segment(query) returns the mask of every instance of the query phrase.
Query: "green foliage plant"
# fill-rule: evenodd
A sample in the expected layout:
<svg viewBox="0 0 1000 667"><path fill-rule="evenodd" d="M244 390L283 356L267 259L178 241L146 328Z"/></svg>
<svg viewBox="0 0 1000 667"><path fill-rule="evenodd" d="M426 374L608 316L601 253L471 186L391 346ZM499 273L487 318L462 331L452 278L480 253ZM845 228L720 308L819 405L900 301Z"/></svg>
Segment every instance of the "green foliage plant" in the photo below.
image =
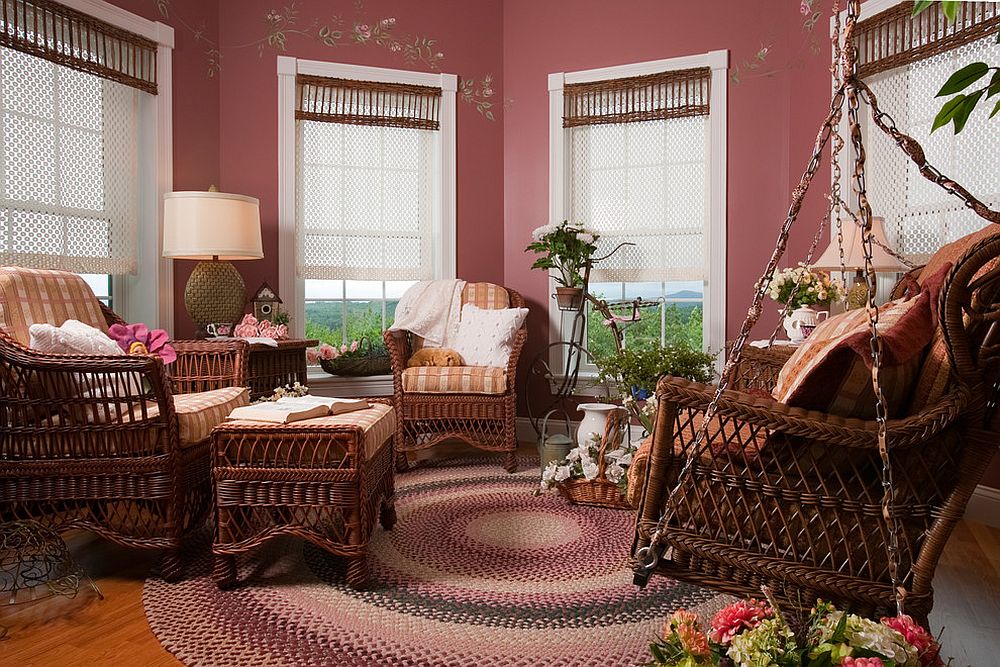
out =
<svg viewBox="0 0 1000 667"><path fill-rule="evenodd" d="M599 235L582 227L564 221L556 225L545 225L534 230L532 234L533 242L526 247L525 252L535 252L538 256L530 268L545 270L554 269L558 272L554 279L561 285L567 287L578 287L583 285L582 271L596 250L596 245Z"/></svg>

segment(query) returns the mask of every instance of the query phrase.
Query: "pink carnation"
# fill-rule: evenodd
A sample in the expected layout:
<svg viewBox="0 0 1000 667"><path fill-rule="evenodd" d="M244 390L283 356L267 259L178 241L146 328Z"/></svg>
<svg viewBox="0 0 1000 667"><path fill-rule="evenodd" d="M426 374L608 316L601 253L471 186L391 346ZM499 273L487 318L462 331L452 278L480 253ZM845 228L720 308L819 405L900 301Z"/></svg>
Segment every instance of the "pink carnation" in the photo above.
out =
<svg viewBox="0 0 1000 667"><path fill-rule="evenodd" d="M874 657L859 657L857 658L848 656L840 663L841 667L884 667L884 664L880 658Z"/></svg>
<svg viewBox="0 0 1000 667"><path fill-rule="evenodd" d="M750 599L748 600L740 600L720 610L712 619L710 636L713 641L720 644L728 645L734 637L744 631L755 628L764 620L773 616L773 611L766 602Z"/></svg>
<svg viewBox="0 0 1000 667"><path fill-rule="evenodd" d="M917 651L921 667L939 667L943 665L940 655L941 647L931 634L917 623L907 614L894 617L885 617L881 619L881 623L900 633L908 643L914 647Z"/></svg>
<svg viewBox="0 0 1000 667"><path fill-rule="evenodd" d="M359 345L360 345L359 341L356 340L351 343L350 348L350 352L355 352L359 349Z"/></svg>

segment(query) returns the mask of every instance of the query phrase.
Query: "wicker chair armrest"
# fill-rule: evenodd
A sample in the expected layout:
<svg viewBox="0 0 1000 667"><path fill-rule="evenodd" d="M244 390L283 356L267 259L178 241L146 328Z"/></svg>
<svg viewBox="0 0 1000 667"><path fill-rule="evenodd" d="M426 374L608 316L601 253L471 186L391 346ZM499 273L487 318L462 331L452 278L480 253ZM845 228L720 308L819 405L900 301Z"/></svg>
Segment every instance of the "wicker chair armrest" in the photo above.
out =
<svg viewBox="0 0 1000 667"><path fill-rule="evenodd" d="M827 413L788 406L771 398L726 389L719 401L719 415L772 431L848 447L873 448L878 446L878 425L876 421L842 417ZM944 429L955 420L969 400L968 390L959 386L933 406L907 418L888 420L887 425L887 443L890 448L905 447L919 444ZM716 387L674 377L663 377L657 385L657 397L662 405L669 404L699 410L707 408L716 391Z"/></svg>
<svg viewBox="0 0 1000 667"><path fill-rule="evenodd" d="M408 360L412 354L410 334L406 331L400 330L386 330L383 334L383 340L390 357L393 376L394 391L398 396L402 390L402 373L405 369Z"/></svg>
<svg viewBox="0 0 1000 667"><path fill-rule="evenodd" d="M174 393L190 393L246 384L249 353L249 344L243 340L204 341L200 340L177 340L170 343L177 353L177 361L172 364L170 369Z"/></svg>

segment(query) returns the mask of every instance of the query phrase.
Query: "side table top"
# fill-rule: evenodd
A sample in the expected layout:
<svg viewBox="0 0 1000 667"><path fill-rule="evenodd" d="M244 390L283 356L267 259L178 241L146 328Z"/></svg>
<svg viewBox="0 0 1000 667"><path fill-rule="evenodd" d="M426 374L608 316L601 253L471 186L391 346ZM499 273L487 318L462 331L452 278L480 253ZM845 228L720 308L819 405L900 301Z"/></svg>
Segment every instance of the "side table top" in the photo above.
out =
<svg viewBox="0 0 1000 667"><path fill-rule="evenodd" d="M251 343L250 347L253 351L273 349L305 348L315 346L319 344L318 339L287 339L277 341L277 347L261 343Z"/></svg>

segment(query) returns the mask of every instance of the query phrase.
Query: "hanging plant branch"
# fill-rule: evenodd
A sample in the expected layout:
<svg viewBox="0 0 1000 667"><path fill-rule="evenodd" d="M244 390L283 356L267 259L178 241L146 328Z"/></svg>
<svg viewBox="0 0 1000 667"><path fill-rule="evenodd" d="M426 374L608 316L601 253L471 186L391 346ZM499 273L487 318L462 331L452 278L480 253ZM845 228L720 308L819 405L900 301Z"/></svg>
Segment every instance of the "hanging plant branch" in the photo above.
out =
<svg viewBox="0 0 1000 667"><path fill-rule="evenodd" d="M487 74L481 80L471 79L461 79L459 86L459 96L462 101L474 106L478 112L490 121L495 121L495 116L493 110L494 104L490 98L494 97L493 80L493 74Z"/></svg>

